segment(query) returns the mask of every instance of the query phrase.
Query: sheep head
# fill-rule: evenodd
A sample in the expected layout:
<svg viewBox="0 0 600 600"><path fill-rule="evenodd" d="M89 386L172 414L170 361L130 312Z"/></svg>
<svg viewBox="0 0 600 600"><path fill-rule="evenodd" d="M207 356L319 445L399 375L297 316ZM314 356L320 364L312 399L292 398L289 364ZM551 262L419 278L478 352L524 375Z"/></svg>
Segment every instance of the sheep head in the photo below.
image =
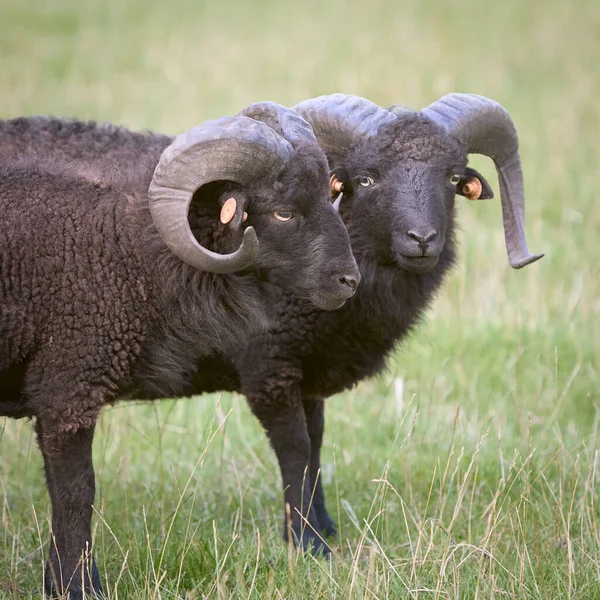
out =
<svg viewBox="0 0 600 600"><path fill-rule="evenodd" d="M167 245L183 260L201 269L216 272L249 271L304 298L325 309L338 308L353 294L360 276L350 248L348 235L343 223L328 199L328 168L326 158L309 124L293 111L275 103L265 102L249 106L237 115L205 124L177 138L163 154L150 188L150 205L155 223ZM217 247L231 254L221 254L199 244L198 239L217 240Z"/></svg>
<svg viewBox="0 0 600 600"><path fill-rule="evenodd" d="M526 242L524 222L524 188L522 168L519 154L517 131L509 114L500 104L487 98L471 94L448 94L422 111L423 115L440 125L451 135L459 139L468 153L475 153L487 155L494 161L498 174L500 187L506 245L512 268L521 268L542 258L543 254L531 255Z"/></svg>
<svg viewBox="0 0 600 600"><path fill-rule="evenodd" d="M401 106L386 110L365 99L341 94L334 94L302 102L294 108L310 122L328 156L336 184L343 192L342 213L353 239L353 245L361 244L381 262L394 263L406 269L420 272L432 269L437 263L453 224L454 194L481 199L493 197L493 192L483 176L467 165L467 155L473 151L491 155L504 179L500 184L505 217L504 221L509 259L515 269L542 257L529 254L524 238L522 176L514 127L507 112L494 102L491 109L481 101L463 115L456 106L465 103L463 96L450 102L453 112L449 115L449 108L437 103L418 113Z"/></svg>
<svg viewBox="0 0 600 600"><path fill-rule="evenodd" d="M316 138L311 126L293 110L271 102L259 102L238 113L265 123L290 143L293 149L293 157L272 182L253 193L247 208L249 224L255 227L261 242L261 249L256 264L256 271L262 276L325 309L338 308L353 294L360 280L360 274L351 251L348 235L343 223L329 199L329 176L327 159Z"/></svg>

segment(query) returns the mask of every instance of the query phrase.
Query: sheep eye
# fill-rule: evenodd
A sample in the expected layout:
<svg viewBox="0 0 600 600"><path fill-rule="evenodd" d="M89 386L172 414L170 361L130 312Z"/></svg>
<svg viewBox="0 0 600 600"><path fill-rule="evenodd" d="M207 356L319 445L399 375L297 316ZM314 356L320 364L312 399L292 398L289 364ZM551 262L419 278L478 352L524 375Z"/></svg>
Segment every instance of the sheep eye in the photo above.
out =
<svg viewBox="0 0 600 600"><path fill-rule="evenodd" d="M292 212L286 211L275 211L274 215L276 219L282 222L286 222L292 219L294 215L293 214Z"/></svg>
<svg viewBox="0 0 600 600"><path fill-rule="evenodd" d="M450 178L450 182L452 185L456 185L460 182L461 178L462 177L458 174L453 174Z"/></svg>
<svg viewBox="0 0 600 600"><path fill-rule="evenodd" d="M364 176L359 179L360 186L366 187L370 186L374 184L374 180L370 177L368 176Z"/></svg>

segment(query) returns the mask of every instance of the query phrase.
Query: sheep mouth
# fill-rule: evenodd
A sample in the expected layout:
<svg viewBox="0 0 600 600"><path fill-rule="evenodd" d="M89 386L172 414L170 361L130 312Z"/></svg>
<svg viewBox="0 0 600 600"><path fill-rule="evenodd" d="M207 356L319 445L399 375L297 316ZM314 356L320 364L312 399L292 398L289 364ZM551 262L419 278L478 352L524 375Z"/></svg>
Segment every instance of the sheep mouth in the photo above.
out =
<svg viewBox="0 0 600 600"><path fill-rule="evenodd" d="M399 253L395 255L395 260L398 266L404 270L410 271L418 273L423 273L432 270L437 264L439 259L439 255L427 256L409 256Z"/></svg>
<svg viewBox="0 0 600 600"><path fill-rule="evenodd" d="M338 295L321 294L317 295L315 294L307 298L312 304L321 310L330 311L336 310L340 308L345 304L348 297L347 295L342 296Z"/></svg>
<svg viewBox="0 0 600 600"><path fill-rule="evenodd" d="M313 305L322 310L329 311L336 310L342 307L355 293L360 281L360 274L357 266L356 269L348 269L349 276L343 276L340 274L347 271L336 270L326 275L325 280L321 279L319 287L316 289L308 290L307 298Z"/></svg>
<svg viewBox="0 0 600 600"><path fill-rule="evenodd" d="M322 299L318 301L311 299L312 303L318 308L322 310L329 311L337 310L342 307L346 303L346 299L340 300Z"/></svg>

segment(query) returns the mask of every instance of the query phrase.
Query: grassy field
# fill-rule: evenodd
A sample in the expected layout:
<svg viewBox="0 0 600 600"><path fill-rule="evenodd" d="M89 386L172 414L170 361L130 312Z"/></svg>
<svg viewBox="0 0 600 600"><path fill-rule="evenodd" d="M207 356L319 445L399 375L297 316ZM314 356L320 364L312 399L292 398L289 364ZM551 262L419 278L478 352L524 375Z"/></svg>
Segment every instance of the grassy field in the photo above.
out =
<svg viewBox="0 0 600 600"><path fill-rule="evenodd" d="M600 5L590 0L506 2L394 0L281 2L253 0L234 2L111 0L40 0L35 3L0 0L0 118L32 114L69 115L176 133L206 119L233 113L252 101L270 99L286 104L334 90L362 95L384 106L400 102L418 108L451 91L475 92L495 98L509 109L519 129L526 179L528 231L531 250L547 252L544 260L522 271L511 271L505 255L499 202L457 203L460 216L461 262L423 326L398 351L386 374L328 402L324 459L325 489L341 533L331 563L299 555L281 541L282 499L277 463L259 426L240 397L228 394L134 406L124 403L103 413L94 446L98 483L95 524L96 556L111 598L385 599L600 598L600 501L598 424L600 404L600 208L596 195L600 170ZM31 423L0 420L0 598L27 598L40 589L49 533L49 505ZM477 157L472 162L496 185L491 162Z"/></svg>

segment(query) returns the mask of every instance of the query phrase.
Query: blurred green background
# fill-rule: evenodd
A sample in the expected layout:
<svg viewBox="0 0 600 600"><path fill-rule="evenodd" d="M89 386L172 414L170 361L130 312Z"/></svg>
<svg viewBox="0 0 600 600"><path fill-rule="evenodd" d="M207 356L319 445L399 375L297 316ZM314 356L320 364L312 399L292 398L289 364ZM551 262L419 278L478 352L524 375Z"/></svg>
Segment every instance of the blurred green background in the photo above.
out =
<svg viewBox="0 0 600 600"><path fill-rule="evenodd" d="M307 97L338 91L364 96L383 106L401 102L418 109L449 92L473 92L493 98L508 108L518 128L526 181L529 248L547 257L522 271L511 271L505 254L499 201L469 203L458 197L460 263L423 324L399 350L387 373L329 401L324 459L326 491L341 531L331 564L297 556L280 541L282 507L278 468L263 434L241 398L225 394L152 405L119 405L102 416L95 447L98 482L96 554L112 597L147 598L322 598L600 598L600 558L597 431L600 373L600 208L596 199L600 169L600 4L591 0L506 2L392 0L304 2L201 2L189 0L0 1L0 118L42 113L111 122L175 134L207 119L234 113L251 102L270 99L289 106ZM30 423L0 420L0 597L20 598L41 587L41 565L47 548L49 507ZM497 189L492 162L475 156L471 161Z"/></svg>

